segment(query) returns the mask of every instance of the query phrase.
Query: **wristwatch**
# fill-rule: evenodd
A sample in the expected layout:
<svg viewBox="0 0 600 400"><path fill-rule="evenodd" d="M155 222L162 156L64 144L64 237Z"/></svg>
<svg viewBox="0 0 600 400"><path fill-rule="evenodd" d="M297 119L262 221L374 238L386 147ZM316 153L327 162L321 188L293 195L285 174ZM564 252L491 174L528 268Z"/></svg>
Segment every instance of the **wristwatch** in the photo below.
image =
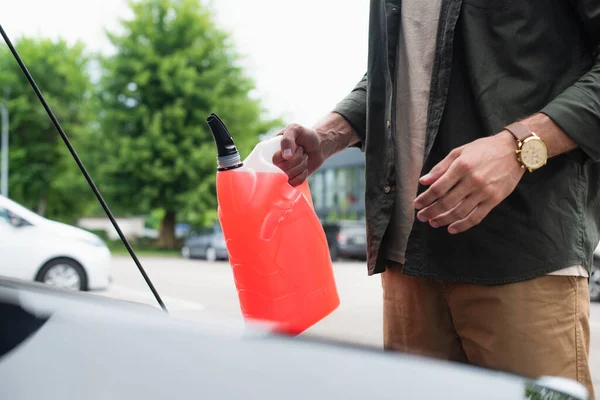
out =
<svg viewBox="0 0 600 400"><path fill-rule="evenodd" d="M516 138L518 147L516 151L518 161L521 165L521 167L531 172L545 165L548 159L548 150L546 145L542 139L533 132L525 125L519 122L515 122L503 128L508 131Z"/></svg>

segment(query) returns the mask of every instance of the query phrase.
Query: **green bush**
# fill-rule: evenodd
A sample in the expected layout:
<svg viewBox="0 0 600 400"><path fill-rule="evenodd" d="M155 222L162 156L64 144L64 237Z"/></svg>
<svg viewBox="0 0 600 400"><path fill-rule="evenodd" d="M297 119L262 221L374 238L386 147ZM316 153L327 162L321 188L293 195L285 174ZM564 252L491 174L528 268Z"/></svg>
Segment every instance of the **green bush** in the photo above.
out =
<svg viewBox="0 0 600 400"><path fill-rule="evenodd" d="M177 240L177 246L173 249L166 249L160 248L157 244L157 240L152 238L137 238L127 238L128 242L132 246L134 250L152 251L156 251L158 252L163 251L170 252L168 251L179 250L183 244L181 240ZM106 241L108 247L112 250L117 250L121 249L126 251L125 246L119 238L115 239Z"/></svg>

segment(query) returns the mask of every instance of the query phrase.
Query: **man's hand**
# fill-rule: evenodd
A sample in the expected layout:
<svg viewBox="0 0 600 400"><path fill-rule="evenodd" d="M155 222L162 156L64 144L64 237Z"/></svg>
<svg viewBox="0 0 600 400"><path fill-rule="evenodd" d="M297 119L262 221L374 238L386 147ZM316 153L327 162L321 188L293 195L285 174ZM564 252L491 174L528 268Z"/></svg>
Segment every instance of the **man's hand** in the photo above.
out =
<svg viewBox="0 0 600 400"><path fill-rule="evenodd" d="M321 139L315 130L309 129L296 124L289 125L280 133L283 137L281 144L281 150L276 153L273 158L273 163L285 172L289 178L289 183L293 186L300 185L311 174L322 165L326 158L320 143Z"/></svg>
<svg viewBox="0 0 600 400"><path fill-rule="evenodd" d="M273 163L288 174L290 185L296 186L301 184L324 163L327 158L338 152L359 141L359 137L344 117L336 113L329 113L313 130L296 124L289 125L277 135L282 135L281 149L273 157Z"/></svg>
<svg viewBox="0 0 600 400"><path fill-rule="evenodd" d="M421 184L430 187L414 200L414 207L419 210L417 216L420 221L427 222L434 228L449 225L448 230L451 234L463 232L480 223L487 214L513 191L524 173L515 153L516 141L507 130L496 135L480 139L455 149L426 175L419 180Z"/></svg>

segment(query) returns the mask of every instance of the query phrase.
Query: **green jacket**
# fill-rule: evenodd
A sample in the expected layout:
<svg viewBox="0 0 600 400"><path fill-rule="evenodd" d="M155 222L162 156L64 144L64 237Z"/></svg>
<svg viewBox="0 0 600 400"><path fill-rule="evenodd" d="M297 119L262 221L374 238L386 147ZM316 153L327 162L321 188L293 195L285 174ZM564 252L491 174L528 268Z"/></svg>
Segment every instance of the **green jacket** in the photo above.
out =
<svg viewBox="0 0 600 400"><path fill-rule="evenodd" d="M582 265L590 271L593 252L599 241L600 203L600 2L596 0L443 0L430 96L423 174L430 169L454 148L479 138L497 133L510 123L538 112L546 113L578 144L577 150L550 159L547 165L532 173L526 173L514 192L499 205L476 227L457 235L449 235L445 229L434 229L416 220L409 240L404 271L409 274L484 284L508 283L535 277L572 265ZM386 262L382 244L393 209L395 184L393 132L396 101L394 96L395 58L400 19L401 0L370 0L368 70L362 80L334 110L344 116L361 136L360 146L366 157L366 207L369 275L385 271Z"/></svg>

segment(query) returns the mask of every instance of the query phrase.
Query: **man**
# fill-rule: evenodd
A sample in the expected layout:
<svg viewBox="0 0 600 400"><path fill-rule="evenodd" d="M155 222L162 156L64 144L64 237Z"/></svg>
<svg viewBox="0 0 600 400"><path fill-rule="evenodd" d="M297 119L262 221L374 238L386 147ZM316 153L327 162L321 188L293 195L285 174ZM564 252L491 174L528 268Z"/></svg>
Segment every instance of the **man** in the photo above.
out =
<svg viewBox="0 0 600 400"><path fill-rule="evenodd" d="M531 376L550 375L569 377L583 383L594 395L588 362L590 341L587 281L591 267L593 250L599 242L600 204L600 32L600 3L595 0L370 0L368 71L355 88L313 130L293 124L284 129L281 150L273 159L287 173L292 185L300 184L330 156L350 146L359 146L366 154L366 207L369 276L381 273L384 297L384 347Z"/></svg>

